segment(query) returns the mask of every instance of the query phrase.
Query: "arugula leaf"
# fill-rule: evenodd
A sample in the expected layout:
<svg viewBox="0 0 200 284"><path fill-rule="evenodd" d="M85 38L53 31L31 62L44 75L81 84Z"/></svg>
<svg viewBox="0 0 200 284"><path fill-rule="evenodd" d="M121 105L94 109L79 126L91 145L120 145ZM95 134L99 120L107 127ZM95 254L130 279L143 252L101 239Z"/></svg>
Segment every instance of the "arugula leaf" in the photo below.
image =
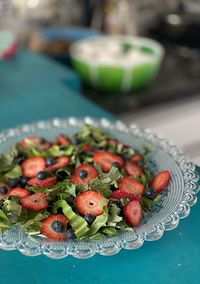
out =
<svg viewBox="0 0 200 284"><path fill-rule="evenodd" d="M110 212L108 219L107 225L110 226L115 226L117 222L118 224L123 218L120 216L119 216L121 209L115 204L111 204L109 210L109 214Z"/></svg>
<svg viewBox="0 0 200 284"><path fill-rule="evenodd" d="M85 219L74 212L73 211L71 207L69 206L65 200L60 200L56 202L55 201L53 208L54 206L54 211L56 211L57 213L58 208L62 208L63 214L69 219L69 223L73 229L77 237L81 237L85 235L89 230L88 225Z"/></svg>
<svg viewBox="0 0 200 284"><path fill-rule="evenodd" d="M8 218L2 210L0 210L0 220L2 220L7 223L8 221L9 223L9 219Z"/></svg>
<svg viewBox="0 0 200 284"><path fill-rule="evenodd" d="M12 148L9 152L5 154L1 154L0 157L0 173L4 173L11 170L13 166L13 161L15 157L16 157L18 153L16 147L12 147Z"/></svg>
<svg viewBox="0 0 200 284"><path fill-rule="evenodd" d="M98 232L99 229L103 226L105 226L108 219L108 210L106 207L104 210L104 213L96 217L90 228L90 229L86 236L89 235L89 236L93 235Z"/></svg>
<svg viewBox="0 0 200 284"><path fill-rule="evenodd" d="M22 176L22 172L21 167L20 165L15 165L13 169L8 172L4 175L5 178L9 178L11 179L18 178Z"/></svg>
<svg viewBox="0 0 200 284"><path fill-rule="evenodd" d="M6 213L9 212L16 216L20 216L21 214L22 206L17 203L13 197L11 200L5 200L3 208Z"/></svg>
<svg viewBox="0 0 200 284"><path fill-rule="evenodd" d="M107 235L116 235L117 233L117 229L113 227L105 227L107 228L103 228L102 232Z"/></svg>

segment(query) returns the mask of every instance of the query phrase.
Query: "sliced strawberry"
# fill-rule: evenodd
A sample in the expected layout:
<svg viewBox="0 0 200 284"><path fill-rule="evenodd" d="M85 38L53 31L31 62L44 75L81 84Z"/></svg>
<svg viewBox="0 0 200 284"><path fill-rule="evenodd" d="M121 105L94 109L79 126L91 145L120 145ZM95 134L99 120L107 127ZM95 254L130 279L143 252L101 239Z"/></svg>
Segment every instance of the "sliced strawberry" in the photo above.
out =
<svg viewBox="0 0 200 284"><path fill-rule="evenodd" d="M108 202L106 198L101 194L98 192L92 190L88 190L84 192L80 194L79 194L75 201L76 206L80 214L84 215L89 214L95 216L101 215L104 212L103 209L104 206L107 206Z"/></svg>
<svg viewBox="0 0 200 284"><path fill-rule="evenodd" d="M63 134L60 134L56 139L56 144L60 146L62 145L65 146L71 144L71 140Z"/></svg>
<svg viewBox="0 0 200 284"><path fill-rule="evenodd" d="M119 141L114 139L109 139L108 142L110 145L114 145L114 146L119 144Z"/></svg>
<svg viewBox="0 0 200 284"><path fill-rule="evenodd" d="M59 157L56 159L56 163L52 165L47 167L46 170L53 171L63 168L68 166L70 162L70 158L65 156L61 156L63 157Z"/></svg>
<svg viewBox="0 0 200 284"><path fill-rule="evenodd" d="M107 152L108 151L100 151L95 153L93 158L95 163L99 164L102 168L104 172L109 172L112 167L113 163L115 163L115 167L117 163L120 168L123 167L124 163L124 162L121 156Z"/></svg>
<svg viewBox="0 0 200 284"><path fill-rule="evenodd" d="M62 241L68 240L67 239L66 230L68 222L68 218L61 214L55 214L57 215L52 215L45 219L42 223L42 229L41 227L42 234L48 238L55 240Z"/></svg>
<svg viewBox="0 0 200 284"><path fill-rule="evenodd" d="M142 208L139 202L135 200L133 200L126 204L123 209L124 217L129 225L133 227L138 227L140 224L143 217L142 212Z"/></svg>
<svg viewBox="0 0 200 284"><path fill-rule="evenodd" d="M49 148L51 146L50 142L49 142L45 139L38 136L28 136L28 137L21 141L21 145L26 149L29 149L29 143L31 143L35 146L41 150L45 150Z"/></svg>
<svg viewBox="0 0 200 284"><path fill-rule="evenodd" d="M76 184L90 184L92 180L96 178L98 176L98 172L97 172L96 168L88 164L84 164L76 168L71 178L71 181Z"/></svg>
<svg viewBox="0 0 200 284"><path fill-rule="evenodd" d="M125 164L125 168L126 172L128 175L140 177L141 176L143 171L142 167L141 167L135 163L131 162L126 162Z"/></svg>
<svg viewBox="0 0 200 284"><path fill-rule="evenodd" d="M140 195L144 193L144 185L138 181L128 176L125 176L120 180L118 184L119 188L119 190L136 195Z"/></svg>
<svg viewBox="0 0 200 284"><path fill-rule="evenodd" d="M141 155L137 154L133 156L132 155L131 161L137 164L138 164L138 163L143 161L143 157Z"/></svg>
<svg viewBox="0 0 200 284"><path fill-rule="evenodd" d="M43 171L45 171L44 170L46 166L46 162L44 158L42 157L31 157L33 158L29 158L24 161L23 162L21 166L22 168L23 175L31 178L36 176L38 172Z"/></svg>
<svg viewBox="0 0 200 284"><path fill-rule="evenodd" d="M45 188L51 187L57 183L57 177L55 176L51 177L50 177L43 180L38 179L37 177L35 178L33 178L28 181L28 185L30 186L41 187L47 187Z"/></svg>
<svg viewBox="0 0 200 284"><path fill-rule="evenodd" d="M158 193L162 191L167 187L169 182L171 178L171 176L170 172L166 170L166 171L159 172L159 173L155 175L151 183L151 187L157 192L158 192Z"/></svg>
<svg viewBox="0 0 200 284"><path fill-rule="evenodd" d="M48 202L46 198L45 193L41 192L37 192L39 193L32 194L32 195L21 198L20 201L21 205L25 208L37 211L47 209L48 207Z"/></svg>
<svg viewBox="0 0 200 284"><path fill-rule="evenodd" d="M126 198L132 200L136 200L140 202L141 202L141 198L137 195L132 194L127 192L124 192L120 190L115 190L117 191L113 191L110 196L111 198L118 199Z"/></svg>
<svg viewBox="0 0 200 284"><path fill-rule="evenodd" d="M25 197L30 195L31 193L30 191L23 188L17 187L18 188L14 188L9 192L9 196L17 196L21 198Z"/></svg>
<svg viewBox="0 0 200 284"><path fill-rule="evenodd" d="M87 152L91 152L92 151L92 147L89 145L87 144L83 146L83 149Z"/></svg>

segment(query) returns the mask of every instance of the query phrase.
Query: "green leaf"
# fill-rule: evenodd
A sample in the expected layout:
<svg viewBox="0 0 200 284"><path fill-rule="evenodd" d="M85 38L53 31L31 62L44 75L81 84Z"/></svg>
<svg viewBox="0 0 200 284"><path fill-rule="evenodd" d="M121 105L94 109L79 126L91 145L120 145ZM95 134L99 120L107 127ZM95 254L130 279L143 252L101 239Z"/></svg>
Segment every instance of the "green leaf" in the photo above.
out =
<svg viewBox="0 0 200 284"><path fill-rule="evenodd" d="M105 235L99 232L91 236L89 236L90 241L91 240L95 240L99 239L103 237L105 237Z"/></svg>
<svg viewBox="0 0 200 284"><path fill-rule="evenodd" d="M53 157L57 157L61 156L61 152L60 149L58 145L54 145L47 150L49 151L47 151L49 156Z"/></svg>
<svg viewBox="0 0 200 284"><path fill-rule="evenodd" d="M117 233L117 232L116 228L112 227L107 227L103 229L102 232L107 235L116 235Z"/></svg>
<svg viewBox="0 0 200 284"><path fill-rule="evenodd" d="M8 224L4 224L6 223L0 221L0 231L3 232L7 230L10 226Z"/></svg>
<svg viewBox="0 0 200 284"><path fill-rule="evenodd" d="M116 223L119 223L123 218L120 216L119 216L121 209L115 204L111 204L110 206L110 210L109 214L110 213L108 218L108 222L107 224L108 226L112 224L112 226L114 225L115 227Z"/></svg>
<svg viewBox="0 0 200 284"><path fill-rule="evenodd" d="M70 206L69 206L65 200L60 200L54 203L54 211L56 211L57 213L58 208L62 208L63 214L69 219L69 223L73 229L77 237L81 237L86 234L89 230L88 225L85 219L74 212Z"/></svg>
<svg viewBox="0 0 200 284"><path fill-rule="evenodd" d="M15 165L13 169L5 174L5 178L9 178L11 179L18 178L22 176L22 172L21 167L20 165Z"/></svg>
<svg viewBox="0 0 200 284"><path fill-rule="evenodd" d="M90 236L96 234L101 227L106 225L107 219L108 221L108 211L106 207L104 210L104 213L96 217L90 228L89 232L86 234Z"/></svg>
<svg viewBox="0 0 200 284"><path fill-rule="evenodd" d="M4 211L9 212L10 212L14 215L16 216L20 216L21 214L22 206L17 203L14 199L10 200L6 200L4 203Z"/></svg>
<svg viewBox="0 0 200 284"><path fill-rule="evenodd" d="M4 173L12 169L13 163L14 158L16 157L18 152L17 151L16 147L12 147L10 151L9 152L5 154L1 154L0 157L0 173Z"/></svg>
<svg viewBox="0 0 200 284"><path fill-rule="evenodd" d="M9 219L8 218L2 210L0 210L0 216L1 222L3 220L5 222L9 222Z"/></svg>

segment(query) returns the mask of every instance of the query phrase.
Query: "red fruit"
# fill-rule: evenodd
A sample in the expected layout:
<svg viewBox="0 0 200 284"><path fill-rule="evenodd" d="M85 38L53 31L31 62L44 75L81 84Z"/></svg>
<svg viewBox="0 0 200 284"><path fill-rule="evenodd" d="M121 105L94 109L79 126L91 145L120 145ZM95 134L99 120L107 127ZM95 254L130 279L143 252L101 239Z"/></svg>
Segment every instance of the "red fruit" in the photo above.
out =
<svg viewBox="0 0 200 284"><path fill-rule="evenodd" d="M119 167L123 167L124 163L124 162L121 156L107 152L108 151L100 151L102 152L97 152L95 153L93 158L95 163L99 164L102 168L104 172L109 172L112 167L112 164L115 162L119 164Z"/></svg>
<svg viewBox="0 0 200 284"><path fill-rule="evenodd" d="M119 144L119 141L114 139L109 139L108 143L111 145L115 145L114 146Z"/></svg>
<svg viewBox="0 0 200 284"><path fill-rule="evenodd" d="M142 213L142 208L139 202L135 200L128 202L124 207L123 209L124 217L129 225L133 227L138 227L140 224L143 216Z"/></svg>
<svg viewBox="0 0 200 284"><path fill-rule="evenodd" d="M71 178L71 181L76 184L90 184L92 180L96 178L98 176L98 172L97 172L96 168L88 164L84 164L76 168Z"/></svg>
<svg viewBox="0 0 200 284"><path fill-rule="evenodd" d="M143 157L141 155L137 154L138 155L134 155L131 159L131 161L137 164L138 163L143 161Z"/></svg>
<svg viewBox="0 0 200 284"><path fill-rule="evenodd" d="M162 191L167 187L169 182L171 178L171 176L170 172L166 170L166 171L159 172L159 173L155 175L151 183L151 187L157 192L158 192L158 193Z"/></svg>
<svg viewBox="0 0 200 284"><path fill-rule="evenodd" d="M32 194L32 195L21 198L20 201L21 205L26 208L29 209L37 211L43 210L48 208L48 202L46 198L45 193L41 192L37 192L39 193Z"/></svg>
<svg viewBox="0 0 200 284"><path fill-rule="evenodd" d="M47 167L46 170L53 171L63 168L68 166L70 162L70 158L65 156L61 156L63 157L58 157L55 164L52 165Z"/></svg>
<svg viewBox="0 0 200 284"><path fill-rule="evenodd" d="M80 214L85 215L85 214L89 214L95 216L101 215L104 212L103 209L104 206L107 206L108 202L107 200L103 195L98 192L92 190L88 190L78 195L78 196L75 201L76 206Z"/></svg>
<svg viewBox="0 0 200 284"><path fill-rule="evenodd" d="M128 175L140 177L141 176L143 171L142 167L139 166L135 163L131 162L126 162L125 167L126 172Z"/></svg>
<svg viewBox="0 0 200 284"><path fill-rule="evenodd" d="M35 146L41 150L45 150L49 148L51 145L48 141L43 139L38 136L28 136L28 137L21 141L21 144L24 148L29 149L29 145L28 141L29 141Z"/></svg>
<svg viewBox="0 0 200 284"><path fill-rule="evenodd" d="M110 196L111 198L118 199L127 198L131 200L136 200L140 202L141 202L141 198L137 195L132 194L127 192L124 192L120 190L115 190L117 191L113 191Z"/></svg>
<svg viewBox="0 0 200 284"><path fill-rule="evenodd" d="M144 185L138 181L128 176L124 176L119 182L118 185L120 190L124 192L129 193L136 195L140 195L144 193Z"/></svg>
<svg viewBox="0 0 200 284"><path fill-rule="evenodd" d="M57 183L57 177L55 176L51 177L50 177L43 180L39 180L38 178L33 178L28 181L28 185L30 186L39 187L47 187L45 188L51 187Z"/></svg>
<svg viewBox="0 0 200 284"><path fill-rule="evenodd" d="M92 151L92 147L89 145L87 144L83 146L83 149L87 152L88 152Z"/></svg>
<svg viewBox="0 0 200 284"><path fill-rule="evenodd" d="M62 134L58 136L56 140L56 144L60 146L62 145L66 145L64 146L71 144L71 143L70 139L63 134Z"/></svg>
<svg viewBox="0 0 200 284"><path fill-rule="evenodd" d="M58 215L52 215L45 219L42 223L42 229L41 227L42 234L48 238L55 240L62 241L68 240L65 232L67 227L68 222L68 218L61 214L56 214ZM61 223L60 226L60 231L56 226L55 229L54 231L54 226L53 224L55 221Z"/></svg>
<svg viewBox="0 0 200 284"><path fill-rule="evenodd" d="M30 191L23 188L17 187L18 188L14 188L9 192L9 196L17 196L21 198L25 197L30 195L31 193Z"/></svg>
<svg viewBox="0 0 200 284"><path fill-rule="evenodd" d="M46 166L46 162L44 158L42 157L31 157L33 158L29 158L24 161L23 162L21 166L22 168L23 175L31 178L36 176L38 172L43 171L44 171Z"/></svg>

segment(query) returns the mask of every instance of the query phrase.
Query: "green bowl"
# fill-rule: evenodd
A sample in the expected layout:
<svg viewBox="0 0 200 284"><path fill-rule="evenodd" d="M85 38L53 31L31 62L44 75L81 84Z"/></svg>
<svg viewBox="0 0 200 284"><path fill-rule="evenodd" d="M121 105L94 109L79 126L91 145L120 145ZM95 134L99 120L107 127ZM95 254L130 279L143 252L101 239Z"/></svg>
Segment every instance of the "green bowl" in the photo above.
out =
<svg viewBox="0 0 200 284"><path fill-rule="evenodd" d="M90 85L103 91L116 92L130 92L144 87L155 78L159 71L164 52L163 47L157 42L147 38L128 36L99 36L92 39L82 40L75 43L71 46L70 52L72 63L74 67L86 84Z"/></svg>

